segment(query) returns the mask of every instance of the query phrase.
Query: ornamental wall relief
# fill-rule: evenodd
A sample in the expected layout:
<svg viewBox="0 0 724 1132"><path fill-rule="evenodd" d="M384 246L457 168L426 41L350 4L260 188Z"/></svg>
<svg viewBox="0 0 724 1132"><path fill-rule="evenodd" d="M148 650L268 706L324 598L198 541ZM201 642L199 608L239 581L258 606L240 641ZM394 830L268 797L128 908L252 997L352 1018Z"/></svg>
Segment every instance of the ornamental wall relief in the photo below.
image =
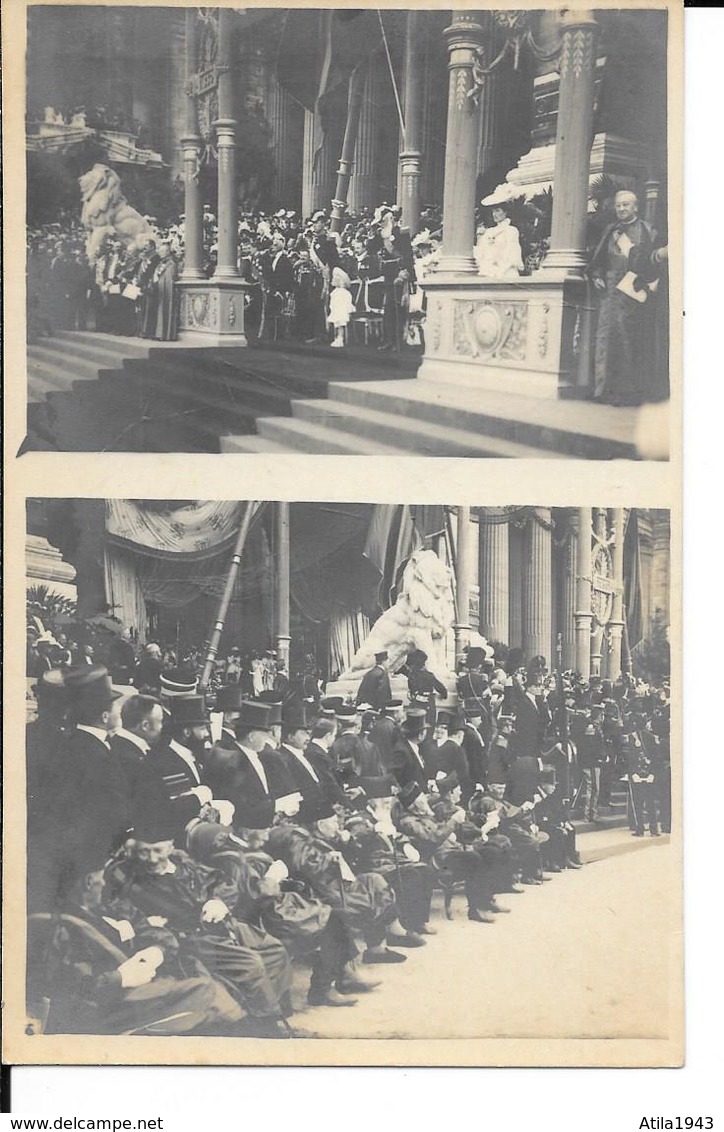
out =
<svg viewBox="0 0 724 1132"><path fill-rule="evenodd" d="M498 358L506 360L524 361L527 353L528 303L523 301L487 300L478 301L455 300L453 310L453 349L455 354L475 358Z"/></svg>

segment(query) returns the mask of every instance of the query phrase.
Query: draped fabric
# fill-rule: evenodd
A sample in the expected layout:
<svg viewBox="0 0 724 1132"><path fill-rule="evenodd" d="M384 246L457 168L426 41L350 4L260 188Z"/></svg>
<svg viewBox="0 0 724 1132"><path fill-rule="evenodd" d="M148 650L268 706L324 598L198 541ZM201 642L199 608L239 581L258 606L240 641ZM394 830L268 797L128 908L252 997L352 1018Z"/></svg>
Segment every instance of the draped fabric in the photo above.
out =
<svg viewBox="0 0 724 1132"><path fill-rule="evenodd" d="M642 583L641 554L637 511L633 508L629 514L624 540L624 560L623 564L624 586L624 602L629 646L632 650L640 643L644 635L643 618Z"/></svg>
<svg viewBox="0 0 724 1132"><path fill-rule="evenodd" d="M329 671L333 676L347 670L354 656L364 639L368 636L370 629L370 620L361 610L349 611L342 608L337 608L332 611L330 622L330 633L329 638L330 644Z"/></svg>
<svg viewBox="0 0 724 1132"><path fill-rule="evenodd" d="M374 506L363 554L380 573L379 592L380 604L387 609L394 603L405 566L412 553L423 546L429 546L431 539L445 531L445 509L441 506L380 504Z"/></svg>
<svg viewBox="0 0 724 1132"><path fill-rule="evenodd" d="M232 544L239 530L246 504L238 501L190 501L116 500L106 501L106 534L108 540L131 547L138 552L154 555L181 555L205 558Z"/></svg>
<svg viewBox="0 0 724 1132"><path fill-rule="evenodd" d="M146 603L137 570L137 560L132 554L111 545L106 545L104 553L104 569L106 598L109 612L137 635L142 644L145 640L148 618Z"/></svg>

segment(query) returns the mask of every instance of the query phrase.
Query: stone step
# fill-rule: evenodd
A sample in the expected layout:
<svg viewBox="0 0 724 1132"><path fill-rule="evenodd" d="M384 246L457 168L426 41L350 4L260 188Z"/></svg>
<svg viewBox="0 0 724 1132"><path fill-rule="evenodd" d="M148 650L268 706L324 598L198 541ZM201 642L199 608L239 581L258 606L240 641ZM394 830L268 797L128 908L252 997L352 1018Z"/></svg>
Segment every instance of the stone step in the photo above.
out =
<svg viewBox="0 0 724 1132"><path fill-rule="evenodd" d="M282 446L279 450L290 452L302 452L318 454L384 455L388 456L399 454L398 449L370 440L340 433L315 422L299 418L277 418L269 417L257 419L258 434L262 437Z"/></svg>
<svg viewBox="0 0 724 1132"><path fill-rule="evenodd" d="M288 444L280 443L259 435L249 435L229 434L220 438L220 452L224 454L243 453L257 453L284 454L289 452Z"/></svg>
<svg viewBox="0 0 724 1132"><path fill-rule="evenodd" d="M322 424L340 434L391 445L392 450L429 456L467 456L485 458L554 458L555 453L495 437L491 437L431 421L416 419L337 400L301 400L292 402L293 415L297 418Z"/></svg>
<svg viewBox="0 0 724 1132"><path fill-rule="evenodd" d="M74 380L97 378L99 370L98 363L83 358L57 355L51 348L32 346L28 353L28 389L33 390L34 379L36 374L47 382L51 382L55 388L69 388Z"/></svg>
<svg viewBox="0 0 724 1132"><path fill-rule="evenodd" d="M331 383L328 392L330 399L406 417L470 430L477 435L495 436L556 454L582 458L636 458L635 437L636 410L573 401L542 399L415 379L399 381L348 383Z"/></svg>
<svg viewBox="0 0 724 1132"><path fill-rule="evenodd" d="M54 337L68 342L80 353L85 350L101 350L116 357L144 357L148 355L150 348L159 344L152 341L140 338L121 336L94 331L82 331L60 330L55 332Z"/></svg>
<svg viewBox="0 0 724 1132"><path fill-rule="evenodd" d="M120 365L124 358L148 358L149 348L138 344L139 340L131 339L117 339L107 340L105 336L100 335L91 341L77 336L78 332L63 332L38 344L53 349L57 355L85 358L97 362L99 367L110 368Z"/></svg>

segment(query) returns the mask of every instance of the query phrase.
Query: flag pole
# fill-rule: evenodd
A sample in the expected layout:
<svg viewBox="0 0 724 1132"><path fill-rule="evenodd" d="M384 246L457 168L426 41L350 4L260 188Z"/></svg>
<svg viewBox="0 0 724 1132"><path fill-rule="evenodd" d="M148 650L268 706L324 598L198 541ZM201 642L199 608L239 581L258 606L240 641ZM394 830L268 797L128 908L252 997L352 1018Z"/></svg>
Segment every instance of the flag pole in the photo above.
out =
<svg viewBox="0 0 724 1132"><path fill-rule="evenodd" d="M199 685L199 691L202 692L208 687L216 658L225 621L232 598L244 547L252 519L262 504L251 501L246 504L246 508L236 541L223 593L219 605L217 616L212 626Z"/></svg>
<svg viewBox="0 0 724 1132"><path fill-rule="evenodd" d="M353 70L349 80L346 124L341 153L338 165L335 194L331 202L331 212L329 230L334 233L339 233L343 230L350 181L352 174L367 71L366 62L361 62Z"/></svg>

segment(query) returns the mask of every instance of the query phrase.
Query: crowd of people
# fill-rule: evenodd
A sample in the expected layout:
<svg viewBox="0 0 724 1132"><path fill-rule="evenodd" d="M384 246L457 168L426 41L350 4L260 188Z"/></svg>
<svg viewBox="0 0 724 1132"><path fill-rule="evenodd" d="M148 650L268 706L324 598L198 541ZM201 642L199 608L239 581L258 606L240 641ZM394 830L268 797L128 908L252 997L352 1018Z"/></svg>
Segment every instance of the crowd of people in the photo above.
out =
<svg viewBox="0 0 724 1132"><path fill-rule="evenodd" d="M469 922L491 926L527 890L581 864L572 817L577 813L596 822L618 780L626 782L630 823L635 837L671 828L668 687L653 688L628 678L585 681L572 672L550 675L543 657L502 665L491 648L469 647L451 688L427 669L427 656L417 649L406 658L407 698L393 698L387 655L380 652L353 697L327 696L311 657L298 680L289 680L271 649L246 663L233 648L214 685L199 689L198 667L164 667L160 646L147 645L138 659L131 650L115 658L125 685L115 685L106 667L65 656L41 667L34 687L38 714L28 727L28 1003L32 1024L51 1032L290 1036L305 971L307 1004L347 1009L376 988L385 968L412 960L429 936L446 930L432 895L440 888L448 916L455 891L465 894Z"/></svg>
<svg viewBox="0 0 724 1132"><path fill-rule="evenodd" d="M306 220L293 210L239 214L237 240L237 268L248 284L245 324L248 335L257 339L290 339L339 347L358 343L386 351L424 346L425 282L442 256L442 219L438 206L424 209L417 236L401 225L401 207L384 204L373 211L346 215L341 232L334 231L326 212L319 210ZM88 266L83 249L84 234L77 220L66 215L53 224L29 231L29 332L31 341L58 328L87 329L164 341L177 338L179 302L175 281L184 264L184 217L163 225L154 217L146 217L157 236L142 249L127 248L110 233L97 260ZM640 216L635 193L621 190L613 199L614 222L604 227L591 255L590 274L592 289L599 297L592 374L592 396L596 400L619 405L661 400L668 396L667 248ZM508 192L484 198L476 218L476 242L471 251L482 278L512 281L538 267L548 242L536 229L542 218L533 206L534 222L525 240L509 215L517 205ZM218 246L218 224L208 205L203 212L203 270L209 277L215 270Z"/></svg>

